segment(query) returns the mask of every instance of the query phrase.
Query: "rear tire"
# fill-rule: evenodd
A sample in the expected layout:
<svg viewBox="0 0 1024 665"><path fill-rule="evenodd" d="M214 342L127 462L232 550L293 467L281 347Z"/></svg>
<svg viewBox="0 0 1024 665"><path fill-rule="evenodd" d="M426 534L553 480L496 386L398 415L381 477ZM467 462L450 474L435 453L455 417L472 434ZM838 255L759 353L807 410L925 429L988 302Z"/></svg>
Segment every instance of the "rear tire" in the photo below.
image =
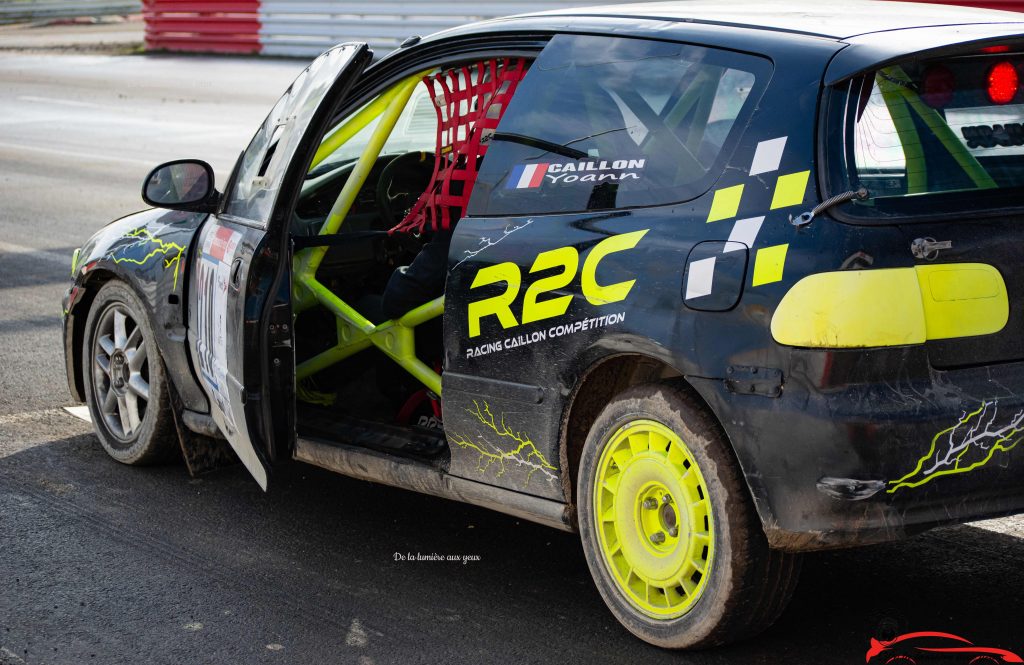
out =
<svg viewBox="0 0 1024 665"><path fill-rule="evenodd" d="M795 589L800 569L799 556L769 549L744 481L723 431L693 395L680 385L652 384L635 387L614 398L599 415L590 431L582 453L577 492L580 531L587 562L600 594L616 618L634 635L654 645L669 648L698 648L738 641L764 631L781 614Z"/></svg>
<svg viewBox="0 0 1024 665"><path fill-rule="evenodd" d="M155 337L144 307L132 290L122 282L110 281L101 288L94 301L87 317L82 353L82 366L87 405L98 437L103 448L116 461L130 465L145 465L171 461L180 455L162 361L155 343Z"/></svg>

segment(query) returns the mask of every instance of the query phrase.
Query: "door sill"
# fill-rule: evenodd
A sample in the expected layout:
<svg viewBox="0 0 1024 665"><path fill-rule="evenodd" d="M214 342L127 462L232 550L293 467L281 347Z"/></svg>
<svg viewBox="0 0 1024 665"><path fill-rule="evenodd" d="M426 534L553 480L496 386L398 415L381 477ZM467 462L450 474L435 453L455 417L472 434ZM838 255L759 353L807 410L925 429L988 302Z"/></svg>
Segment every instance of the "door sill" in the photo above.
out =
<svg viewBox="0 0 1024 665"><path fill-rule="evenodd" d="M326 408L304 405L299 412L299 436L322 441L343 443L358 448L370 448L384 453L429 460L447 460L448 444L440 432L418 427L404 427L348 416Z"/></svg>
<svg viewBox="0 0 1024 665"><path fill-rule="evenodd" d="M567 505L563 503L533 496L451 475L429 462L389 454L366 448L337 443L329 443L315 439L298 436L295 446L293 458L347 476L479 506L569 532L576 530Z"/></svg>

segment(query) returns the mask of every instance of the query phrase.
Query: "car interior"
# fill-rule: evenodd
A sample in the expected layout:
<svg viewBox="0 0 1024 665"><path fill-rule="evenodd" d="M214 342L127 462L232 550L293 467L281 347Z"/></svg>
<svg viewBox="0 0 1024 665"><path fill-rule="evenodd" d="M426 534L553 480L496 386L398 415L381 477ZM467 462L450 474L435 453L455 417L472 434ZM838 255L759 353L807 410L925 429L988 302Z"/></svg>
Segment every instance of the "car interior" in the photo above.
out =
<svg viewBox="0 0 1024 665"><path fill-rule="evenodd" d="M448 242L454 226L465 213L488 147L503 141L526 142L533 154L554 143L534 139L526 112L519 125L496 135L496 128L532 62L523 58L495 58L454 64L409 76L336 119L321 142L304 183L290 224L293 244L292 289L296 362L296 422L299 435L431 459L447 456L440 397L443 350L442 319ZM641 188L660 186L676 190L707 175L754 82L751 74L682 57L676 46L658 62L679 82L665 93L654 79L660 70L648 59L643 75L626 76L615 55L600 61L604 78L558 73L560 84L545 87L577 100L580 114L573 114L553 137L584 157L637 155L651 163ZM622 204L591 195L585 209ZM515 189L499 188L493 196L513 194ZM551 195L565 197L564 188Z"/></svg>
<svg viewBox="0 0 1024 665"><path fill-rule="evenodd" d="M524 59L493 59L460 64L411 76L339 119L326 134L305 180L290 224L295 250L293 262L293 308L295 318L297 425L300 434L432 459L446 453L439 394L442 351L443 291L450 231L464 212L489 138L529 64ZM424 258L433 253L432 265L425 266Z"/></svg>

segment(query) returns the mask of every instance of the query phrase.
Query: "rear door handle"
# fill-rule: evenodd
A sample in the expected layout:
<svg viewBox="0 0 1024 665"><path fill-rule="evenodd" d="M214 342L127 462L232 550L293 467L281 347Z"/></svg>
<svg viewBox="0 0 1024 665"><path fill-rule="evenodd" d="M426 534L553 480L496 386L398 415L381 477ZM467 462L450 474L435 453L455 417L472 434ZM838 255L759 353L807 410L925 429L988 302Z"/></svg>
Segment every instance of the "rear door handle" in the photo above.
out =
<svg viewBox="0 0 1024 665"><path fill-rule="evenodd" d="M933 238L928 237L926 238L918 238L913 241L911 245L911 251L913 256L918 259L934 260L937 257L940 250L945 250L952 249L952 241L937 241Z"/></svg>

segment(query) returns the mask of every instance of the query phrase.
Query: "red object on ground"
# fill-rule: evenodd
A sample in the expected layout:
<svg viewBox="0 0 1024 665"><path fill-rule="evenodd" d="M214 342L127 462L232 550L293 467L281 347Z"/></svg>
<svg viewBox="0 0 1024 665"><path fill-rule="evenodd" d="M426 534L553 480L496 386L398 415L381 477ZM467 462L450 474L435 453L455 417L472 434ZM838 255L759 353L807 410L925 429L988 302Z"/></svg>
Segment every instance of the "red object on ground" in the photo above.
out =
<svg viewBox="0 0 1024 665"><path fill-rule="evenodd" d="M888 657L887 662L893 662L897 659L901 662L915 663L914 657L904 654L888 655L897 649L901 648L912 653L961 655L973 662L980 658L1009 663L1024 663L1024 659L1012 652L999 648L977 646L965 638L947 632L922 631L903 634L891 640L879 640L871 638L870 647L866 654L866 662L871 662L874 657L885 654L883 658Z"/></svg>
<svg viewBox="0 0 1024 665"><path fill-rule="evenodd" d="M489 141L517 87L527 71L526 60L521 59L495 59L445 71L423 79L430 92L439 119L434 170L430 185L405 218L390 231L397 232L450 229L464 213L476 180L478 166L487 149Z"/></svg>
<svg viewBox="0 0 1024 665"><path fill-rule="evenodd" d="M260 52L260 0L143 0L143 13L146 25L145 38L147 50L162 50L251 54Z"/></svg>

